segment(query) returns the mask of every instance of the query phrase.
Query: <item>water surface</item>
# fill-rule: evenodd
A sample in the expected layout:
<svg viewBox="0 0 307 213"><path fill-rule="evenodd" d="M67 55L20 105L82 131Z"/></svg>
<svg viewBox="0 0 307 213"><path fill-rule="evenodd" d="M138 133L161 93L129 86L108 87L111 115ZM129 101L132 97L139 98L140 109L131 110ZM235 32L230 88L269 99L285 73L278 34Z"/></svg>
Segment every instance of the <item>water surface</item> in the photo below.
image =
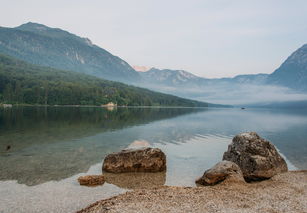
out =
<svg viewBox="0 0 307 213"><path fill-rule="evenodd" d="M140 187L141 184L150 187L157 185L169 185L194 186L194 180L206 170L222 159L223 154L234 135L247 131L255 131L268 140L272 141L286 160L290 169L307 169L307 110L237 109L166 108L128 108L106 109L102 108L36 107L20 107L9 109L0 109L0 212L72 212L84 207L94 201L109 197L125 191ZM79 176L86 174L101 174L102 159L109 153L121 150L136 140L145 140L153 146L161 149L167 154L167 172L154 174L128 174L118 175L106 174L107 182L103 186L89 187L79 186L76 180Z"/></svg>

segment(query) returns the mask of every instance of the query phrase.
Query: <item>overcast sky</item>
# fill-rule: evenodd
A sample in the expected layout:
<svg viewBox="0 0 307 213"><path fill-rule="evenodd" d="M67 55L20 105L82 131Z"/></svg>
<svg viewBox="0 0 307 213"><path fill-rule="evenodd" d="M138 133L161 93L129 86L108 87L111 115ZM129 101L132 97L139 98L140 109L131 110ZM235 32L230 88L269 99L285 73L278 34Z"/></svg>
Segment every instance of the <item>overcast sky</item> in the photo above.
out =
<svg viewBox="0 0 307 213"><path fill-rule="evenodd" d="M78 35L91 39L93 43L105 49L127 61L131 65L141 65L151 67L175 69L182 69L203 77L225 77L253 73L271 73L295 50L307 42L307 0L181 0L65 0L0 0L1 9L0 16L0 26L9 27L14 27L30 21L64 29Z"/></svg>

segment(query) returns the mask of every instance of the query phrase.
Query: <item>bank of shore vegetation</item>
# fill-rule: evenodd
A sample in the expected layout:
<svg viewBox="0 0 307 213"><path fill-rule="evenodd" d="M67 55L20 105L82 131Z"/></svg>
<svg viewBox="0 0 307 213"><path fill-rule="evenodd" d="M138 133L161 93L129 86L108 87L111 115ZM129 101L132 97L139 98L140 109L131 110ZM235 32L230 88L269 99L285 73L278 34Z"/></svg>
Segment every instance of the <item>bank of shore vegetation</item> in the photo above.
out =
<svg viewBox="0 0 307 213"><path fill-rule="evenodd" d="M170 106L193 107L208 107L207 103L195 101L161 93L150 91L151 90L126 85L121 83L109 81L79 73L54 69L30 64L2 54L0 54L0 103L15 104L60 105L103 105L112 102L120 106Z"/></svg>

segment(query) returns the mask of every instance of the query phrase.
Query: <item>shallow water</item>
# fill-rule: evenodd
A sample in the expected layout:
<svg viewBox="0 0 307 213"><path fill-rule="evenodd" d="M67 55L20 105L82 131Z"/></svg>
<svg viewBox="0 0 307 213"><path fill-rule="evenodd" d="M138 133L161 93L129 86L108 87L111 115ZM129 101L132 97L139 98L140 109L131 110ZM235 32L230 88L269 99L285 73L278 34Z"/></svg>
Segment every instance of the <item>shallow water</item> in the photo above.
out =
<svg viewBox="0 0 307 213"><path fill-rule="evenodd" d="M237 109L202 109L180 108L123 108L111 109L95 108L41 107L21 107L9 109L0 109L0 212L72 212L84 207L97 200L103 199L128 190L146 186L169 185L194 186L194 180L221 159L223 154L234 135L246 131L256 131L263 137L273 142L280 152L286 159L290 169L307 169L307 110ZM106 174L107 182L103 186L89 187L79 186L76 180L79 176L86 174L101 174L102 159L109 153L121 150L136 140L145 140L155 147L161 148L167 154L167 172L154 174L128 174L118 175Z"/></svg>

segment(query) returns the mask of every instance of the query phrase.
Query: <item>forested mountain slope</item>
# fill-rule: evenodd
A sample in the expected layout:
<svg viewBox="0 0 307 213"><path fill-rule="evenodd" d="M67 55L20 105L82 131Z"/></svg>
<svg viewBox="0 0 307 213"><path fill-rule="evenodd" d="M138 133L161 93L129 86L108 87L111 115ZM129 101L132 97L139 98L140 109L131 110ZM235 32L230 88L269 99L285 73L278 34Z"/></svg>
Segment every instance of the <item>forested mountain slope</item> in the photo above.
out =
<svg viewBox="0 0 307 213"><path fill-rule="evenodd" d="M74 72L59 70L51 68L34 65L0 54L0 102L9 103L41 104L56 105L100 105L112 102L119 105L136 106L170 106L199 107L208 107L207 103L185 99L170 95L151 91L150 90L126 85L122 83L114 82L105 80L91 76Z"/></svg>
<svg viewBox="0 0 307 213"><path fill-rule="evenodd" d="M119 81L129 83L137 81L140 77L138 72L137 72L126 62L118 57L113 55L107 51L95 45L87 38L83 38L58 28L51 28L41 24L33 23L30 22L15 28L10 28L0 27L0 53L6 54L33 64L51 67L58 69L74 71L91 75L105 79Z"/></svg>

